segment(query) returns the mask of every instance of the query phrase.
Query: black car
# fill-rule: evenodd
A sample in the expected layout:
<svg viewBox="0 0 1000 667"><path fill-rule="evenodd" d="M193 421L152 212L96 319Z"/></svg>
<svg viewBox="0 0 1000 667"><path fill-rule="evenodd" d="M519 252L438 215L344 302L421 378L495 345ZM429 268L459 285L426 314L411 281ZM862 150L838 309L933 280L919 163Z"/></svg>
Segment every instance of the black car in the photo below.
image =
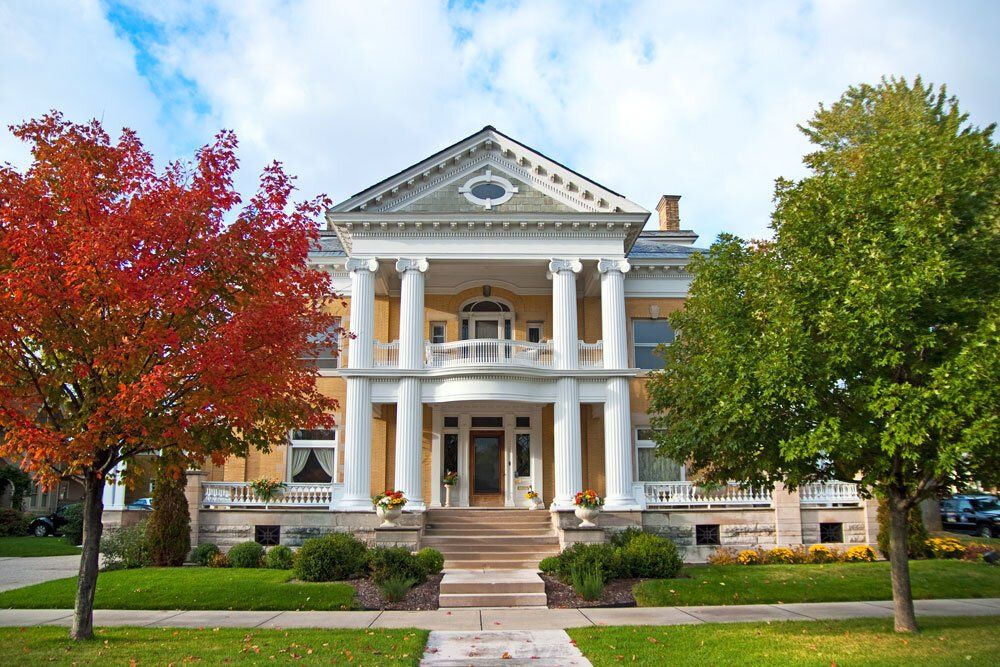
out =
<svg viewBox="0 0 1000 667"><path fill-rule="evenodd" d="M29 532L33 535L40 537L59 534L60 530L68 521L65 515L67 509L74 505L67 505L59 508L51 514L35 518L29 525Z"/></svg>
<svg viewBox="0 0 1000 667"><path fill-rule="evenodd" d="M941 512L943 528L950 531L970 533L985 537L1000 537L1000 502L995 496L983 494L964 494L954 496L941 502Z"/></svg>

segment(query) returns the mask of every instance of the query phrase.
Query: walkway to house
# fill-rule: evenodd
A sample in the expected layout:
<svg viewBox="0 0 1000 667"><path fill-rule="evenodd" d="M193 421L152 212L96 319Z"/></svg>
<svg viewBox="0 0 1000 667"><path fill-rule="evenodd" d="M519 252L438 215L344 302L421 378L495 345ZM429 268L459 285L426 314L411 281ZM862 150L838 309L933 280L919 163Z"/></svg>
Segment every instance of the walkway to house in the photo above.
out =
<svg viewBox="0 0 1000 667"><path fill-rule="evenodd" d="M80 555L67 555L65 556L26 557L0 557L0 592L52 580L75 576L79 573Z"/></svg>
<svg viewBox="0 0 1000 667"><path fill-rule="evenodd" d="M527 609L523 608L441 609L434 611L186 611L95 610L95 626L302 628L413 628L461 632L482 631L556 630L597 625L669 625L732 622L825 620L892 616L892 601L867 602L798 603L775 605L758 605L577 609ZM919 600L915 603L917 614L925 616L1000 616L1000 598ZM0 610L0 626L70 625L73 610L16 610Z"/></svg>

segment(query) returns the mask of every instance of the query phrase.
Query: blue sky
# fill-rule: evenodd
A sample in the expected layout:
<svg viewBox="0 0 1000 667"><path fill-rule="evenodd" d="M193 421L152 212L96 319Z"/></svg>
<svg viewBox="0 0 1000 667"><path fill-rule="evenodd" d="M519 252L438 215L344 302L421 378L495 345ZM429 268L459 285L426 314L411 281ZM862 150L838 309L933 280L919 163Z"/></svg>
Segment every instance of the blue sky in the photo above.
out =
<svg viewBox="0 0 1000 667"><path fill-rule="evenodd" d="M946 83L978 125L1000 120L1000 3L843 0L824 2L669 2L665 0L481 2L283 0L279 2L51 1L0 0L0 120L5 126L58 107L75 120L101 117L109 130L133 126L162 161L187 157L221 128L233 128L241 139L241 188L250 190L262 165L277 158L296 176L304 197L323 192L339 200L489 123L652 209L661 193L681 194L682 224L699 232L705 245L722 230L752 237L767 236L774 178L802 176L801 156L809 148L796 129L824 101L834 101L847 86L891 74ZM6 132L0 136L0 159L23 165L28 155Z"/></svg>

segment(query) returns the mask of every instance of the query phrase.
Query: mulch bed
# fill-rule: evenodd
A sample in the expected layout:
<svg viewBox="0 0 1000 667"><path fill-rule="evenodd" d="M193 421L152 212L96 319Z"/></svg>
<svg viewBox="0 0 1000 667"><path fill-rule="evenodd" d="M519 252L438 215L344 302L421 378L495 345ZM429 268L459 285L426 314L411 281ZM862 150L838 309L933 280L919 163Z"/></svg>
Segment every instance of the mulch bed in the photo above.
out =
<svg viewBox="0 0 1000 667"><path fill-rule="evenodd" d="M388 603L383 597L377 586L369 579L357 579L346 582L354 586L356 590L356 598L358 606L365 610L403 610L407 611L424 610L434 610L438 608L440 582L444 575L429 575L424 583L414 587L408 592L403 600L397 603Z"/></svg>
<svg viewBox="0 0 1000 667"><path fill-rule="evenodd" d="M631 590L642 579L617 579L607 583L600 598L596 600L585 600L576 594L572 587L563 583L553 575L545 574L539 574L545 583L545 590L547 598L547 607L553 608L636 607L636 602Z"/></svg>

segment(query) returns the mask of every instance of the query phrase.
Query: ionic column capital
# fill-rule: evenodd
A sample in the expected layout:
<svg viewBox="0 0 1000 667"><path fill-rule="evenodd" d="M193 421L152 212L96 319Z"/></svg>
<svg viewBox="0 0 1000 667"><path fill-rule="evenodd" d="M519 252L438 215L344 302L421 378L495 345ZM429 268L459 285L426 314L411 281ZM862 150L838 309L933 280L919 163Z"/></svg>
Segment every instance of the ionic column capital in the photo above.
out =
<svg viewBox="0 0 1000 667"><path fill-rule="evenodd" d="M348 273L352 273L361 271L376 272L379 266L376 258L349 258L346 263L345 267Z"/></svg>
<svg viewBox="0 0 1000 667"><path fill-rule="evenodd" d="M548 269L550 276L565 271L570 271L574 273L579 273L582 269L582 263L577 259L552 259L549 264Z"/></svg>
<svg viewBox="0 0 1000 667"><path fill-rule="evenodd" d="M428 262L426 258L398 258L396 264L396 269L400 274L410 271L417 271L423 273L427 271L429 266Z"/></svg>
<svg viewBox="0 0 1000 667"><path fill-rule="evenodd" d="M616 271L623 274L628 272L631 268L631 264L625 258L605 258L598 261L598 270L601 274Z"/></svg>

